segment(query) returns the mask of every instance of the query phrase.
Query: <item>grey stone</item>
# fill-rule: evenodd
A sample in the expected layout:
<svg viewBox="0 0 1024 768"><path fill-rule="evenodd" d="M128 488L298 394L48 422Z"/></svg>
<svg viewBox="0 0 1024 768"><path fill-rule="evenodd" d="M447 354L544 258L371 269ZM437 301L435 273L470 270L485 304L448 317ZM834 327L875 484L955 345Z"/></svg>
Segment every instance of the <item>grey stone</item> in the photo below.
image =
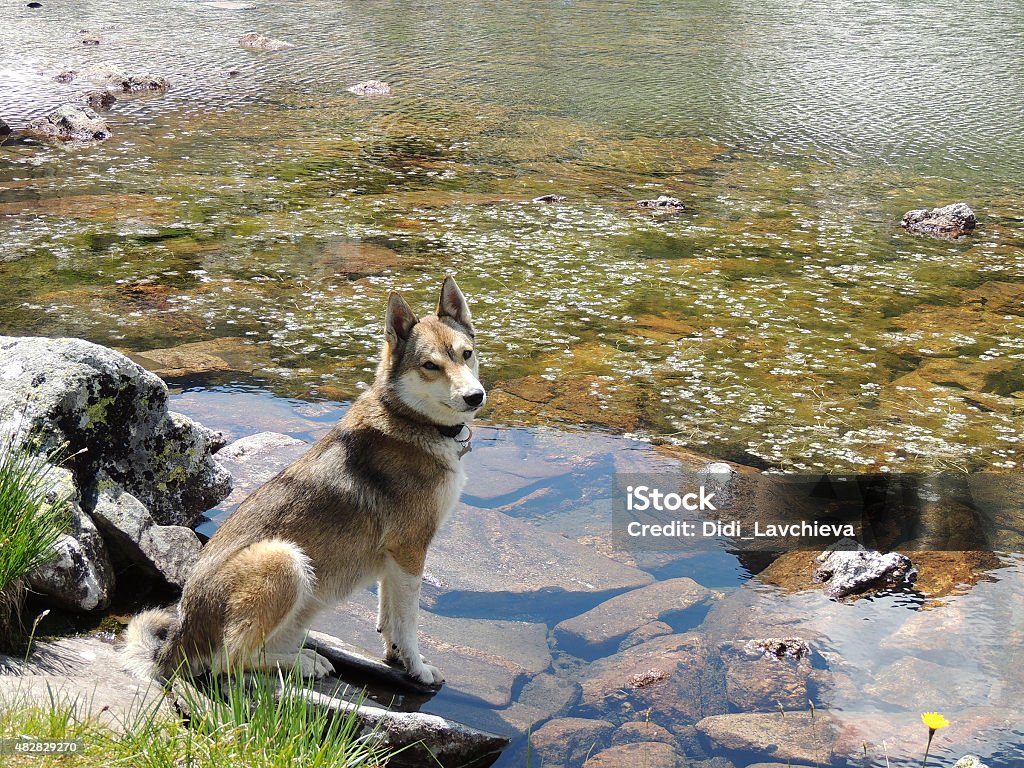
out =
<svg viewBox="0 0 1024 768"><path fill-rule="evenodd" d="M438 535L428 552L423 592L424 603L438 612L486 612L498 616L506 610L528 609L539 597L550 610L560 604L578 604L580 595L609 595L649 584L654 580L650 574L608 558L564 536L539 530L536 526L497 511L459 504Z"/></svg>
<svg viewBox="0 0 1024 768"><path fill-rule="evenodd" d="M762 758L818 765L831 763L839 727L828 713L819 712L814 715L806 711L786 711L788 712L722 714L704 718L697 723L697 729L717 748L755 754Z"/></svg>
<svg viewBox="0 0 1024 768"><path fill-rule="evenodd" d="M827 583L824 591L832 598L841 598L867 591L910 584L917 578L910 559L904 555L894 552L884 554L868 550L846 551L838 549L822 553L817 559L818 566L814 573L814 581Z"/></svg>
<svg viewBox="0 0 1024 768"><path fill-rule="evenodd" d="M566 195L552 193L539 196L532 199L532 202L537 203L558 203L566 201L568 199Z"/></svg>
<svg viewBox="0 0 1024 768"><path fill-rule="evenodd" d="M639 628L652 622L668 619L685 611L708 603L715 594L686 577L662 581L613 597L585 613L559 623L554 629L555 637L561 648L577 655L586 655L603 650L614 650L613 646Z"/></svg>
<svg viewBox="0 0 1024 768"><path fill-rule="evenodd" d="M262 432L234 441L217 452L216 461L231 475L232 491L224 501L223 507L241 503L247 496L270 480L286 467L302 456L309 449L310 444L284 434L273 432Z"/></svg>
<svg viewBox="0 0 1024 768"><path fill-rule="evenodd" d="M586 669L587 678L581 681L582 693L580 712L620 724L641 718L661 725L674 733L706 716L727 711L724 668L720 659L712 651L706 637L696 632L658 637L595 662Z"/></svg>
<svg viewBox="0 0 1024 768"><path fill-rule="evenodd" d="M301 689L299 693L315 708L342 715L355 714L361 725L359 736L379 746L397 752L388 761L389 766L416 768L425 765L461 766L466 765L489 765L509 742L507 737L487 732L435 715L418 712L399 712L350 702L338 697L307 689Z"/></svg>
<svg viewBox="0 0 1024 768"><path fill-rule="evenodd" d="M180 588L200 555L201 543L193 530L183 526L163 526L156 524L148 509L138 499L101 473L97 483L97 499L91 515L108 543L110 551L141 567L145 573L162 579Z"/></svg>
<svg viewBox="0 0 1024 768"><path fill-rule="evenodd" d="M142 713L152 714L159 718L176 716L158 683L140 681L121 671L112 637L94 635L81 637L63 638L53 642L36 642L27 663L18 665L18 674L0 674L0 700L49 709L52 702L71 708L76 722L96 722L119 733Z"/></svg>
<svg viewBox="0 0 1024 768"><path fill-rule="evenodd" d="M611 747L598 753L590 758L583 764L583 768L623 768L627 766L643 766L643 768L677 768L680 764L680 758L671 745L660 741L643 741Z"/></svg>
<svg viewBox="0 0 1024 768"><path fill-rule="evenodd" d="M934 209L915 209L904 214L901 220L901 225L911 232L949 238L956 238L969 233L975 229L977 221L974 212L966 203L961 202Z"/></svg>
<svg viewBox="0 0 1024 768"><path fill-rule="evenodd" d="M111 133L107 124L91 107L79 104L64 104L44 116L31 121L25 128L26 133L37 138L84 142L101 141L110 137Z"/></svg>
<svg viewBox="0 0 1024 768"><path fill-rule="evenodd" d="M420 611L418 639L421 654L445 673L448 688L497 708L509 706L514 689L520 682L551 667L551 655L547 642L546 625L502 620L454 618ZM380 636L376 631L377 597L368 590L360 590L332 611L320 615L312 625L315 630L343 638L371 652L381 652Z"/></svg>
<svg viewBox="0 0 1024 768"><path fill-rule="evenodd" d="M615 727L612 723L605 720L570 717L551 720L530 735L531 750L540 758L539 763L552 768L576 768L581 765L593 754L598 753L606 744Z"/></svg>
<svg viewBox="0 0 1024 768"><path fill-rule="evenodd" d="M250 32L242 35L239 39L239 45L247 50L263 52L270 52L286 50L295 48L295 45L289 42L272 38L256 32Z"/></svg>
<svg viewBox="0 0 1024 768"><path fill-rule="evenodd" d="M987 768L989 767L976 756L972 755L966 755L956 762L953 768Z"/></svg>
<svg viewBox="0 0 1024 768"><path fill-rule="evenodd" d="M115 590L115 576L105 544L94 523L78 504L80 500L69 471L61 468L51 468L48 475L53 483L51 492L70 499L68 532L60 536L54 546L52 558L26 575L26 583L31 589L46 596L50 602L70 611L91 611L108 607Z"/></svg>
<svg viewBox="0 0 1024 768"><path fill-rule="evenodd" d="M101 471L147 507L159 525L191 525L230 491L230 477L211 457L217 436L204 427L167 409L167 390L163 382L118 352L78 339L57 339L0 337L0 430L38 437L43 451L64 448L78 489L92 488Z"/></svg>
<svg viewBox="0 0 1024 768"><path fill-rule="evenodd" d="M366 80L358 83L348 88L348 91L357 95L369 96L390 95L392 91L389 85L385 82L378 80Z"/></svg>
<svg viewBox="0 0 1024 768"><path fill-rule="evenodd" d="M79 79L88 81L108 89L122 93L161 92L168 90L171 86L170 82L165 78L142 73L130 74L117 68L105 67L91 67L80 70L68 70L60 73L54 78L60 82L71 82Z"/></svg>
<svg viewBox="0 0 1024 768"><path fill-rule="evenodd" d="M674 744L676 739L668 730L652 722L646 721L631 721L621 725L614 733L612 737L612 745L616 746L638 742L663 742L669 744Z"/></svg>
<svg viewBox="0 0 1024 768"><path fill-rule="evenodd" d="M654 199L649 199L641 200L637 202L638 207L651 209L666 210L684 210L685 206L683 202L676 198L670 196L662 195Z"/></svg>

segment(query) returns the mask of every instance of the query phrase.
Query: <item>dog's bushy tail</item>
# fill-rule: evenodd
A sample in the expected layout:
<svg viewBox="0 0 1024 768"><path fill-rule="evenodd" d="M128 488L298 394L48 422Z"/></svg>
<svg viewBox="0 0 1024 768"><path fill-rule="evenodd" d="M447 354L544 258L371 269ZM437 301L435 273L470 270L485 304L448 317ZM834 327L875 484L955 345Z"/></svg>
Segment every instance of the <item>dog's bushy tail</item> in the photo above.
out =
<svg viewBox="0 0 1024 768"><path fill-rule="evenodd" d="M125 644L121 652L121 663L125 671L138 678L165 681L167 676L162 659L167 657L165 646L177 633L177 617L175 611L168 609L153 609L139 613L129 622L125 634Z"/></svg>

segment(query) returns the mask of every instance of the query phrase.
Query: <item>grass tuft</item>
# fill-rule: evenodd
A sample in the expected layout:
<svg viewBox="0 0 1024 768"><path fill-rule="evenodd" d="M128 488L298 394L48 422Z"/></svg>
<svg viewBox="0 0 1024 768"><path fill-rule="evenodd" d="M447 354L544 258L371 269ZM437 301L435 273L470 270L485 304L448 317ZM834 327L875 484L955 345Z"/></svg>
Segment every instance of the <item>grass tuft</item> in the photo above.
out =
<svg viewBox="0 0 1024 768"><path fill-rule="evenodd" d="M12 435L0 441L0 650L16 651L25 638L20 614L25 594L24 577L52 556L54 544L67 527L69 491L59 489L54 480L51 461L56 455L37 456L23 445L16 443Z"/></svg>

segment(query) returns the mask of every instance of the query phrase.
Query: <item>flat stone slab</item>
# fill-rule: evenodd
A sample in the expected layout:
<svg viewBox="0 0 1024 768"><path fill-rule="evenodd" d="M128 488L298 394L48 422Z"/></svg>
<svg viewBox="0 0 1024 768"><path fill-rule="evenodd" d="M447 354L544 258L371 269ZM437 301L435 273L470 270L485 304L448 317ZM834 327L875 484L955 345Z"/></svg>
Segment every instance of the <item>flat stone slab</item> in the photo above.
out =
<svg viewBox="0 0 1024 768"><path fill-rule="evenodd" d="M817 712L813 717L809 711L791 711L785 712L724 714L707 717L697 723L696 728L718 748L758 754L772 759L811 764L830 764L838 731L834 718L824 712Z"/></svg>
<svg viewBox="0 0 1024 768"><path fill-rule="evenodd" d="M560 647L571 653L586 656L606 650L614 650L613 646L638 629L650 623L667 619L693 608L709 603L715 594L688 578L677 578L659 582L613 597L585 613L562 622L555 626L554 633Z"/></svg>
<svg viewBox="0 0 1024 768"><path fill-rule="evenodd" d="M418 637L421 654L446 675L446 686L487 703L490 707L504 707L510 704L513 691L522 680L547 670L551 665L546 625L502 620L453 618L420 611ZM320 615L313 625L315 629L366 649L367 656L380 658L384 650L376 630L377 595L364 589L332 611Z"/></svg>
<svg viewBox="0 0 1024 768"><path fill-rule="evenodd" d="M435 612L451 614L496 616L513 609L529 612L537 599L543 599L546 613L581 603L580 598L607 596L653 583L653 577L644 571L617 562L563 536L540 530L534 525L494 510L472 507L460 503L445 524L428 552L423 596L425 604Z"/></svg>
<svg viewBox="0 0 1024 768"><path fill-rule="evenodd" d="M113 639L96 636L84 636L37 643L27 665L15 660L4 664L4 657L0 657L0 670L15 668L18 674L0 674L0 707L31 706L49 707L52 695L57 702L73 704L76 721L92 720L120 732L141 713L157 712L168 717L176 715L158 683L138 680L121 671Z"/></svg>
<svg viewBox="0 0 1024 768"><path fill-rule="evenodd" d="M232 481L232 491L219 506L223 508L232 508L238 505L254 491L269 481L286 467L302 456L310 447L309 443L284 434L273 432L261 432L230 443L215 454L218 464L228 472Z"/></svg>

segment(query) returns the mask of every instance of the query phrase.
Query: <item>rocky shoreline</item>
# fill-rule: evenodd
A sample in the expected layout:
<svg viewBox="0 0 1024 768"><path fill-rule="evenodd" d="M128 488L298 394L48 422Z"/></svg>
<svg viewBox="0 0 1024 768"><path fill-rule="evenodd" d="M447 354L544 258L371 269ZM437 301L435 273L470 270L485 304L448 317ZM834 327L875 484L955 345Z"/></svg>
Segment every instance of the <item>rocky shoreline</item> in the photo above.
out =
<svg viewBox="0 0 1024 768"><path fill-rule="evenodd" d="M896 579L907 573L902 559L835 551L832 561L802 563L784 575L782 558L765 570L764 583L787 584L786 590L766 595L756 582L728 588L707 587L688 577L654 579L644 567L600 554L583 528L577 540L543 530L530 520L537 484L589 463L588 453L610 448L564 438L564 458L529 469L512 465L499 443L470 455L471 475L483 482L475 492L473 484L432 548L424 590L421 644L427 657L453 673L448 684L461 699L444 703L447 723L474 722L468 742L493 757L499 735L514 736L512 759L528 750L548 764L572 768L643 764L698 768L739 768L767 760L809 764L853 758L886 742L892 757L906 744L909 759L917 733L911 714L880 720L874 706L955 707L958 727L944 733L948 749L978 751L978 730L1007 728L1019 714L1010 704L1024 680L993 687L980 678L952 699L938 681L964 678L965 671L943 664L949 608L941 603L905 621L888 642L889 665L878 667L837 654L826 627L844 623L849 604L835 600L815 584L815 568L852 573L871 589L888 587L875 569L893 566ZM32 577L32 587L65 610L97 612L144 580L179 586L202 545L191 527L234 486L228 505L236 503L306 449L310 443L279 433L254 434L232 442L169 409L164 382L117 352L79 340L17 339L0 337L0 429L41 436L40 451L67 444L72 457L53 477L72 490L74 523L59 545L61 557ZM20 675L0 676L0 691L41 690L50 682L95 687L98 677L108 677L112 711L149 695L113 671L112 634L42 643L29 667L7 660ZM392 702L395 682L376 656L375 596L368 591L323 616L315 628L351 643L337 645L342 676L379 680L371 688L383 703ZM944 570L961 560L982 579L1001 562L948 555ZM394 712L431 709L429 697L408 694ZM686 561L683 552L649 559L661 569ZM48 656L79 659L56 671L46 669ZM1005 665L1005 658L993 648L977 650L989 663ZM939 592L924 556L925 590ZM541 603L545 611L531 620L500 618L525 615ZM486 507L488 495L505 501L500 508ZM701 457L682 458L695 470ZM681 460L664 453L665 467Z"/></svg>

